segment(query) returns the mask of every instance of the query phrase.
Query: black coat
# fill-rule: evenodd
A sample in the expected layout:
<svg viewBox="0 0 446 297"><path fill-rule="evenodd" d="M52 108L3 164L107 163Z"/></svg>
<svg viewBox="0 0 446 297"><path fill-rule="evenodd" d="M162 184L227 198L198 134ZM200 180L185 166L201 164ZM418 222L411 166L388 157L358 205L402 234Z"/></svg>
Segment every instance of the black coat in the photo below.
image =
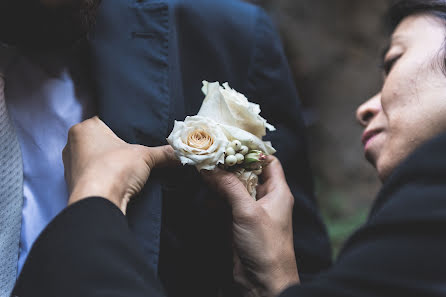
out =
<svg viewBox="0 0 446 297"><path fill-rule="evenodd" d="M446 148L446 134L424 145L408 158L393 174L384 185L375 203L368 222L349 239L338 260L328 271L322 272L309 282L287 289L280 297L381 297L410 296L423 297L446 296L446 159L444 155ZM14 292L19 297L36 296L55 297L63 296L104 297L122 296L131 297L160 296L161 291L149 266L145 264L143 254L136 243L121 212L111 203L101 198L90 198L68 208L49 225L36 242L20 276Z"/></svg>
<svg viewBox="0 0 446 297"><path fill-rule="evenodd" d="M155 272L144 262L144 255L134 236L129 229L126 218L116 206L104 198L89 198L73 205L62 212L50 223L35 242L23 268L15 287L12 296L25 297L88 297L96 296L111 297L162 296L161 286L156 279Z"/></svg>
<svg viewBox="0 0 446 297"><path fill-rule="evenodd" d="M398 167L383 186L374 204L369 218L365 225L350 237L333 267L319 276L309 283L291 288L280 297L304 296L316 296L345 297L350 296L385 297L406 296L421 297L446 296L446 135L442 135L421 147Z"/></svg>

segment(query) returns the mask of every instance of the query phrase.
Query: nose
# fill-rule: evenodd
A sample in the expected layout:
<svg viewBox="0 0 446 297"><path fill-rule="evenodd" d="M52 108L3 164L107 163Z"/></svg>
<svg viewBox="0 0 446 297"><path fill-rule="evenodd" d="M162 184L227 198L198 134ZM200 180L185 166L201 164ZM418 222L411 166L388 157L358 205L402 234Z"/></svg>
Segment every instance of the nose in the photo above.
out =
<svg viewBox="0 0 446 297"><path fill-rule="evenodd" d="M358 107L356 114L357 121L359 122L361 126L366 127L371 121L381 110L381 95L379 92L378 94L368 100Z"/></svg>

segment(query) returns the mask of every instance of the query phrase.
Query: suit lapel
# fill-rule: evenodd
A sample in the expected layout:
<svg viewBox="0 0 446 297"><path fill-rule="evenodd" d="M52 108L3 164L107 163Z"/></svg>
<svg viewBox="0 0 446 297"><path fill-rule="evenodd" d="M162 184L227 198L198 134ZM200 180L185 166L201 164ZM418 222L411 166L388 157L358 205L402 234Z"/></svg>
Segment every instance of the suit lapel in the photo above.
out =
<svg viewBox="0 0 446 297"><path fill-rule="evenodd" d="M92 56L92 62L98 102L98 112L101 119L120 137L127 142L153 146L163 144L171 126L171 115L173 111L169 93L169 8L166 1L108 0L102 2L99 13L96 26L90 37ZM135 233L147 257L148 264L156 271L158 263L161 220L161 184L159 179L151 178L149 182L139 197L135 197L129 207L128 214L130 226Z"/></svg>

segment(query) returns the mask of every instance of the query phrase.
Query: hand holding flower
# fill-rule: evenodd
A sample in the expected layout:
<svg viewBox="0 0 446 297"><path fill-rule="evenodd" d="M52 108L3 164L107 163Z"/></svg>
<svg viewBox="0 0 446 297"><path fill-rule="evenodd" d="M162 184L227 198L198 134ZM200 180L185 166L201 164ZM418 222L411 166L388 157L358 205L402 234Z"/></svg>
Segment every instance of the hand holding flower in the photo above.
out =
<svg viewBox="0 0 446 297"><path fill-rule="evenodd" d="M237 258L234 269L234 279L244 290L246 296L265 296L269 297L276 296L287 287L299 282L294 251L292 225L292 212L294 199L288 186L279 160L270 155L267 159L269 164L263 169L263 176L264 183L258 186L257 201L253 200L246 189L246 185L234 174L223 170L203 172L203 177L217 192L222 194L231 207L233 220L232 227L234 245Z"/></svg>

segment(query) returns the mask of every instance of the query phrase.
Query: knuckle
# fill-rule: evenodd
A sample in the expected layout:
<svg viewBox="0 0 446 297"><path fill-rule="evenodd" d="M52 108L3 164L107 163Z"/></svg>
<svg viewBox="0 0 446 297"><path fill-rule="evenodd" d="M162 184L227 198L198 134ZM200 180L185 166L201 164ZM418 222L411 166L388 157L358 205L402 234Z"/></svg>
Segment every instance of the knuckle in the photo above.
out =
<svg viewBox="0 0 446 297"><path fill-rule="evenodd" d="M74 137L80 132L81 128L81 124L79 123L77 124L76 124L69 129L68 133L68 137L69 139Z"/></svg>
<svg viewBox="0 0 446 297"><path fill-rule="evenodd" d="M81 123L81 126L86 129L91 129L98 125L98 121L94 118L89 118L91 119L85 120L85 121Z"/></svg>
<svg viewBox="0 0 446 297"><path fill-rule="evenodd" d="M220 181L222 187L227 188L231 188L235 186L236 178L234 175L224 172L223 171L222 176L219 177Z"/></svg>

